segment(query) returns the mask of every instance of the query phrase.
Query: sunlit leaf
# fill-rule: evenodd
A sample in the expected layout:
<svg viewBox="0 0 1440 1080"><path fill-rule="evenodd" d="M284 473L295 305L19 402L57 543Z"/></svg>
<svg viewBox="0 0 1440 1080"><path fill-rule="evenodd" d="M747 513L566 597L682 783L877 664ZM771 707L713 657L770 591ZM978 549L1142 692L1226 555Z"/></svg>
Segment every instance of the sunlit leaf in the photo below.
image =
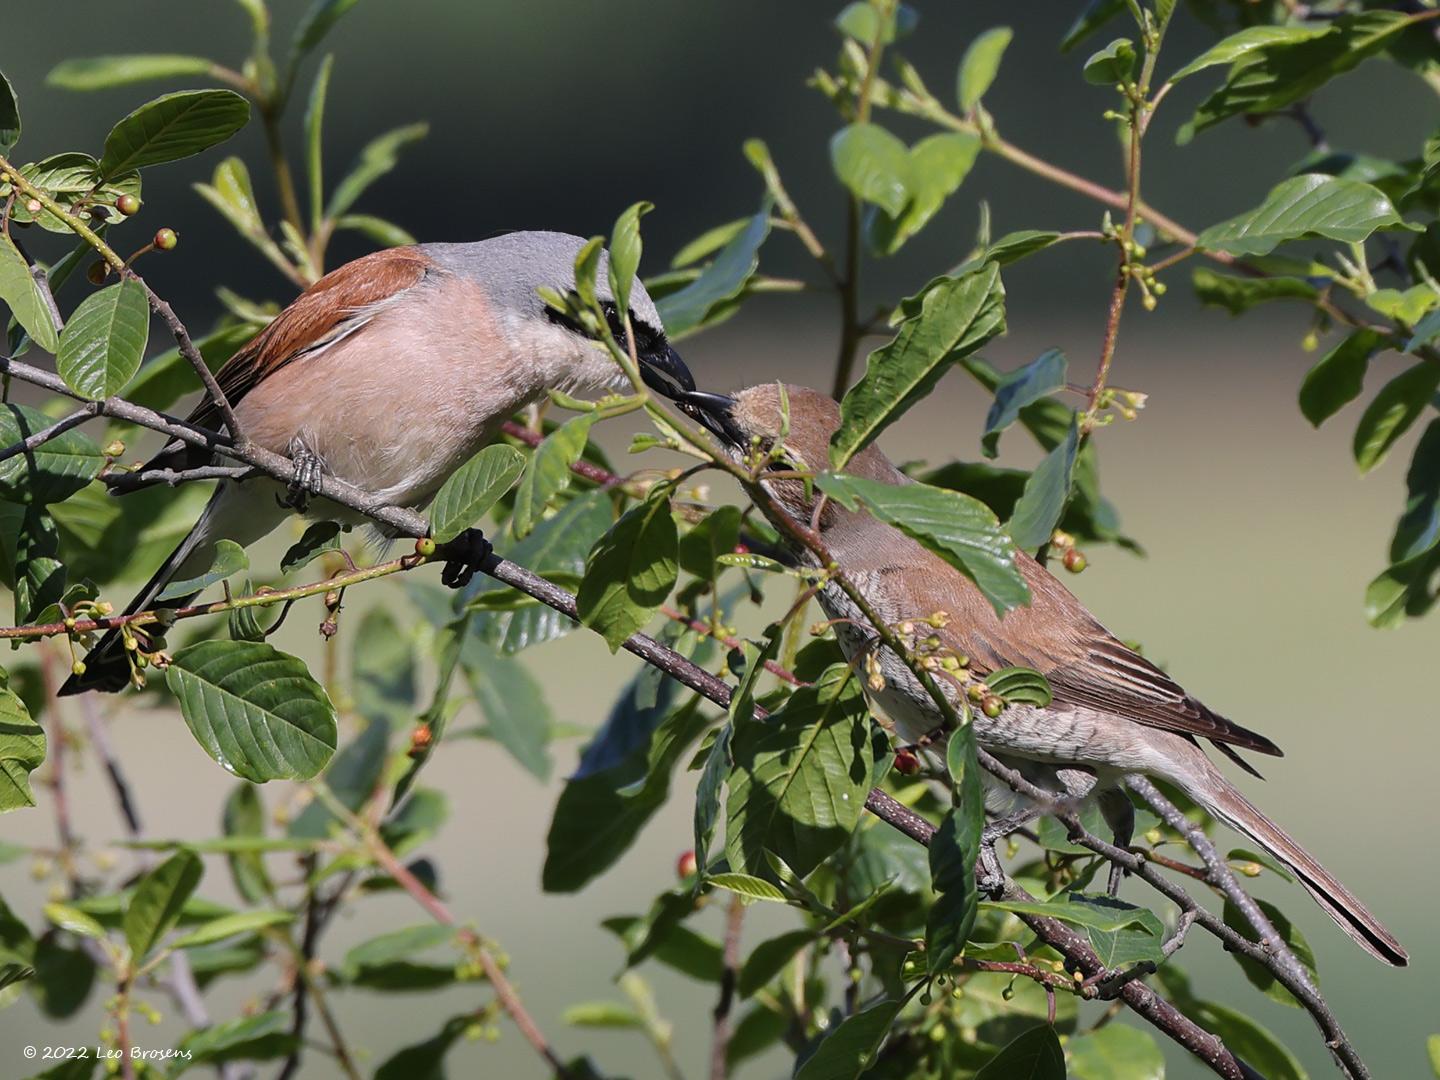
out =
<svg viewBox="0 0 1440 1080"><path fill-rule="evenodd" d="M942 279L926 292L920 310L904 321L892 341L868 356L865 376L844 396L841 408L842 423L831 439L831 465L840 468L930 391L957 360L974 352L1005 329L1004 294L997 266L990 264L962 277Z"/></svg>
<svg viewBox="0 0 1440 1080"><path fill-rule="evenodd" d="M922 484L891 485L845 474L825 473L815 479L820 488L847 508L858 509L862 504L871 514L905 532L975 581L997 612L1029 603L1030 593L1016 566L1015 545L988 507L979 501L959 493Z"/></svg>
<svg viewBox="0 0 1440 1080"><path fill-rule="evenodd" d="M448 542L473 525L513 486L525 465L524 456L513 447L498 444L485 447L446 480L436 495L431 508L431 535L438 544Z"/></svg>
<svg viewBox="0 0 1440 1080"><path fill-rule="evenodd" d="M962 58L957 78L957 96L962 112L968 112L978 103L994 81L998 71L1003 54L1013 37L1011 28L1002 26L990 29L977 36L967 48Z"/></svg>
<svg viewBox="0 0 1440 1080"><path fill-rule="evenodd" d="M230 90L181 91L163 96L141 106L118 123L107 136L99 167L102 175L109 178L143 167L177 160L197 154L230 138L248 122L251 107L244 97Z"/></svg>
<svg viewBox="0 0 1440 1080"><path fill-rule="evenodd" d="M184 905L198 885L203 873L203 864L198 855L182 849L144 875L137 885L124 911L123 927L127 943L136 962L142 962L179 919Z"/></svg>
<svg viewBox="0 0 1440 1080"><path fill-rule="evenodd" d="M319 773L335 751L337 736L335 713L326 693L301 661L260 642L202 641L177 652L166 673L166 683L177 698L185 721L206 752L233 773L258 783L273 779L307 779Z"/></svg>
<svg viewBox="0 0 1440 1080"><path fill-rule="evenodd" d="M112 55L67 59L55 66L46 77L47 85L74 91L94 91L148 81L211 74L217 65L203 57L175 54L134 54L130 55Z"/></svg>
<svg viewBox="0 0 1440 1080"><path fill-rule="evenodd" d="M1370 184L1315 174L1307 174L1285 180L1274 188L1258 208L1203 230L1195 243L1202 249L1241 255L1266 255L1282 242L1308 237L1321 237L1346 242L1362 242L1378 228L1404 224L1388 198Z"/></svg>

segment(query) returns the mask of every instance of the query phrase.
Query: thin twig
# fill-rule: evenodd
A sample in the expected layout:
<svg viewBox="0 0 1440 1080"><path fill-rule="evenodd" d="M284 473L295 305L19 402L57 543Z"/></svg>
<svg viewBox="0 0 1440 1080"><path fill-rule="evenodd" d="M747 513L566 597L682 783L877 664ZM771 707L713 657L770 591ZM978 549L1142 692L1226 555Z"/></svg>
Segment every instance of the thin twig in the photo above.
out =
<svg viewBox="0 0 1440 1080"><path fill-rule="evenodd" d="M723 964L719 996L713 1014L712 1038L709 1080L726 1080L728 1073L727 1055L731 1033L730 1015L733 1005L741 960L740 939L745 909L745 899L737 894L732 896L727 910L726 927L722 952Z"/></svg>

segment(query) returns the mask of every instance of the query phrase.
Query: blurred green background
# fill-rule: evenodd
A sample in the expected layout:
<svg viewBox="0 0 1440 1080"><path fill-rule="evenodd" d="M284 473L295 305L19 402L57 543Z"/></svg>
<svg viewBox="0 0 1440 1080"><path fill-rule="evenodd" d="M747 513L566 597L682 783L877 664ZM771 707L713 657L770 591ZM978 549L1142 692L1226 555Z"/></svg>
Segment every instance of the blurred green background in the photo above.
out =
<svg viewBox="0 0 1440 1080"><path fill-rule="evenodd" d="M1365 626L1360 594L1382 559L1402 497L1406 441L1389 465L1360 480L1350 460L1347 416L1316 434L1295 410L1304 316L1276 308L1236 322L1192 304L1181 272L1170 272L1171 291L1155 314L1127 311L1113 381L1153 395L1140 420L1100 434L1106 489L1149 558L1096 549L1084 577L1066 582L1121 636L1139 639L1198 696L1287 749L1245 788L1370 903L1413 952L1412 969L1392 972L1361 954L1297 889L1261 879L1315 945L1323 989L1378 1077L1424 1076L1424 1035L1439 1029L1440 945L1431 920L1438 736L1433 684L1440 620L1382 634ZM837 48L829 4L411 0L365 0L336 29L325 160L334 177L377 131L422 118L432 131L357 209L390 217L423 239L466 240L513 227L602 232L629 202L648 198L646 273L702 228L754 210L760 184L738 151L743 137L763 136L808 219L827 240L838 237L842 200L825 152L838 121L803 80ZM565 1030L558 1016L571 1002L608 997L621 954L599 919L638 910L673 880L673 858L690 844L690 775L623 863L577 898L539 894L544 835L560 781L541 787L488 742L449 745L428 774L451 797L452 823L431 846L451 908L505 946L521 993L563 1055L589 1051L608 1073L657 1076L657 1065L635 1034ZM70 2L6 9L0 63L22 98L25 157L98 146L119 113L158 92L151 86L87 97L45 88L43 74L65 56L141 51L199 52L238 64L249 28L237 6L219 1ZM1029 150L1110 185L1120 182L1118 145L1101 117L1114 93L1079 80L1083 56L1055 51L1076 6L1050 3L920 4L922 30L902 48L937 91L950 85L960 52L979 29L1009 21L1018 33L987 103L1004 135ZM1227 125L1177 149L1171 135L1209 81L1199 78L1167 99L1146 146L1145 197L1193 228L1253 205L1307 146L1293 124ZM163 223L182 233L177 253L147 259L146 275L196 329L216 315L215 284L255 298L289 299L290 289L189 190L220 153L149 173L141 234ZM990 202L997 234L1015 228L1096 228L1098 207L985 157L939 217L897 260L866 266L865 290L875 304L911 289L970 248L980 199ZM1080 373L1095 363L1112 269L1111 253L1071 243L1007 271L1011 333L986 352L1003 369L1059 345ZM828 386L835 344L832 303L824 297L759 298L732 322L683 349L701 384L724 388L776 377ZM228 782L170 713L136 713L113 730L153 835L199 837L214 833ZM1408 77L1372 62L1323 92L1314 105L1335 147L1412 154L1440 119L1434 96ZM582 634L525 654L561 720L594 726L635 665ZM376 1063L486 995L478 986L422 996L337 995L339 1021ZM882 441L893 458L975 456L986 400L958 373ZM1315 1076L1332 1068L1308 1017L1259 996L1210 939L1196 938L1181 954L1204 996L1246 1009L1285 1039ZM43 1019L28 999L0 1013L0 1075L23 1075L22 1045L94 1042L99 1003L64 1024ZM699 1076L708 1049L710 990L662 970L653 975L688 1075ZM508 1025L499 1045L463 1045L451 1060L454 1076L540 1077L544 1070ZM328 935L325 959L382 930L423 921L406 898L369 898ZM73 788L77 830L93 843L120 836L108 793L91 761ZM12 843L51 843L54 829L42 796L41 810L5 816L0 834ZM1209 34L1182 11L1165 49L1167 71L1203 49ZM0 870L5 897L30 916L46 894L18 861ZM271 217L275 206L256 129L224 148L247 157ZM761 264L772 274L809 272L785 236L773 237ZM310 616L300 612L281 646L320 656ZM233 984L215 994L215 1014L230 1015L264 986ZM785 922L784 912L754 911L746 932L752 942ZM629 429L621 420L601 437L622 462ZM282 43L302 3L274 2ZM1167 1048L1172 1078L1209 1075ZM140 1045L166 1046L179 1029L170 1017ZM206 894L229 900L219 864L207 875ZM785 1065L768 1058L745 1075L781 1076ZM305 1076L331 1075L323 1056L309 1054ZM1022 439L1010 438L1006 457L1028 466ZM1373 385L1400 369L1395 358L1380 360ZM374 590L365 602L401 602L399 590ZM559 748L562 773L575 751Z"/></svg>

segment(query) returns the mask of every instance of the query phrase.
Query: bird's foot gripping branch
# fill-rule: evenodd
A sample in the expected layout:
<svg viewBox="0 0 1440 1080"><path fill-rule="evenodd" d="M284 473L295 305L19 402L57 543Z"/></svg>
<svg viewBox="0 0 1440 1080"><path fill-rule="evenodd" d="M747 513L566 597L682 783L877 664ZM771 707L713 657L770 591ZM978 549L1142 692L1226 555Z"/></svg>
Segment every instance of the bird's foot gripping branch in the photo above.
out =
<svg viewBox="0 0 1440 1080"><path fill-rule="evenodd" d="M1118 91L1124 186L1108 189L1009 143L985 103L1012 32L987 31L960 58L955 105L933 93L902 51L918 12L889 0L846 6L837 63L813 79L841 115L830 158L848 199L837 242L822 241L761 143L746 145L763 191L758 212L708 232L642 285L639 203L601 241L526 233L442 253L351 207L418 129L382 135L327 198L318 153L332 60L320 64L307 99L306 187L296 184L279 125L306 58L350 4L315 3L277 64L264 3L246 0L257 33L241 69L185 57L100 58L61 66L54 81L80 88L186 73L233 87L162 96L118 123L101 154L18 164L19 111L0 79L0 296L12 314L0 412L0 513L18 651L4 679L1 808L52 807L59 843L28 852L55 901L0 927L0 982L27 985L50 1016L78 1008L99 976L111 984L103 1041L124 1052L154 998L173 1000L191 1029L183 1048L237 1076L237 1062L275 1060L292 1077L308 1047L358 1077L345 995L470 984L474 1000L388 1057L378 1076L436 1067L466 1035L492 1037L503 1014L558 1076L605 1076L604 1061L559 1051L599 1025L633 1028L676 1076L678 1036L709 1039L711 1080L776 1046L797 1058L797 1076L1005 1076L1156 1074L1172 1045L1224 1078L1304 1076L1296 1057L1243 1009L1207 999L1180 968L1183 947L1218 942L1260 991L1304 1008L1342 1075L1370 1075L1320 991L1312 948L1279 910L1248 895L1239 877L1297 879L1364 948L1394 964L1406 954L1370 911L1209 764L1196 738L1230 757L1275 746L1210 711L1092 621L1044 566L1080 573L1097 548L1134 548L1099 487L1098 454L1110 422L1135 420L1146 395L1111 384L1129 299L1163 316L1167 272L1191 258L1201 298L1239 312L1276 297L1303 301L1318 331L1346 334L1306 379L1300 405L1318 423L1359 393L1355 372L1396 352L1415 356L1361 417L1356 456L1369 469L1430 409L1435 386L1432 147L1376 185L1322 160L1239 217L1193 232L1141 196L1142 143L1173 83L1225 65L1230 74L1190 122L1196 132L1237 115L1309 118L1303 99L1368 56L1383 55L1433 81L1433 12L1351 12L1237 30L1164 80L1158 59L1174 4L1099 5L1071 31L1072 44L1109 20L1136 19L1082 65L1086 80ZM644 662L564 783L547 835L543 887L573 893L615 866L687 771L695 773L694 842L675 883L637 913L604 920L625 959L618 1000L578 1003L566 1016L579 1032L545 1036L509 980L505 955L442 902L439 868L419 851L449 813L426 765L484 736L541 779L566 728L547 707L544 671L516 657L580 626ZM302 451L327 402L307 399L285 442L265 442L307 367L356 348L430 295L449 314L473 286L539 343L522 357L484 348L469 362L542 371L494 446L469 446L426 482L352 485L344 463ZM212 147L246 124L252 105L265 132L284 220L265 223L241 159L225 158L201 194L304 294L276 313L231 297L223 323L198 340L134 268L178 243L165 227L127 258L112 243L140 211L143 171ZM1076 228L981 235L911 296L864 313L860 270L921 232L985 152L1100 204ZM672 343L735 314L755 293L831 289L840 314L834 400L797 386L697 389ZM185 844L149 829L111 743L128 729L87 686L166 694L204 751L235 776L219 838ZM1058 349L1004 374L978 356L1006 327L1005 266L1078 239L1095 251L1108 286L1095 371L1077 383ZM875 440L958 366L992 399L980 447L992 459L1004 432L1023 427L1044 453L1033 471L964 460L897 471ZM1390 566L1366 597L1377 623L1422 614L1434 599L1433 426L1420 442ZM99 758L129 844L126 861L92 860L71 816L76 748ZM325 934L338 913L398 886L428 917L334 955ZM664 1018L643 974L658 964L715 986L707 1016ZM400 558L357 566L339 509L417 543ZM274 969L258 1011L216 1021L201 989ZM1176 767L1092 790L1120 738L1172 756ZM315 665L270 643L291 612L316 597L324 642ZM646 418L637 469L617 471L590 439L598 423ZM397 246L324 275L329 239L345 228ZM288 524L291 507L322 520L297 533L276 567L238 544ZM1002 784L1040 811L1032 823L986 822L982 784ZM758 267L786 236L814 258L814 281L771 277ZM346 432L390 448L428 416L402 384L389 401L402 433ZM199 894L208 859L224 859L244 906L224 909ZM788 906L790 927L756 943L745 914L755 901ZM910 148L876 119L888 109L936 128ZM706 471L736 480L748 499L719 505L700 484ZM1263 850L1221 853L1209 836L1217 817ZM1312 240L1343 246L1312 260L1279 259L1277 245ZM178 343L142 365L152 316ZM87 263L98 291L71 306L63 289ZM357 620L342 611L359 588L390 591ZM122 461L152 431L165 441L149 464ZM160 568L132 606L116 611L120 587ZM187 420L169 411L192 388L206 396ZM54 395L38 407L18 402L20 382ZM1084 628L1084 661L1055 650ZM55 369L19 358L35 346L56 354ZM888 338L853 377L867 335ZM561 392L583 386L612 392L594 403ZM43 259L45 231L64 239L58 258ZM207 510L193 480L222 485Z"/></svg>

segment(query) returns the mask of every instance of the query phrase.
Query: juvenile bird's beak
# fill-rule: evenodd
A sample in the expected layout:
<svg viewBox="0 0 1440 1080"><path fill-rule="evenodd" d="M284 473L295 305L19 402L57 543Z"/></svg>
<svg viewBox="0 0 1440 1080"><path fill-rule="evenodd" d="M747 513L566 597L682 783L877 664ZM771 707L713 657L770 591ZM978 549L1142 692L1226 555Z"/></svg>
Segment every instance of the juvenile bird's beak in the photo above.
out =
<svg viewBox="0 0 1440 1080"><path fill-rule="evenodd" d="M675 398L680 411L701 423L725 443L736 448L744 448L747 439L734 420L733 410L737 403L735 399L725 395L696 390L692 390Z"/></svg>
<svg viewBox="0 0 1440 1080"><path fill-rule="evenodd" d="M662 351L639 356L639 368L642 379L650 389L672 400L680 400L684 394L695 391L695 383L688 368L674 348L667 344Z"/></svg>

